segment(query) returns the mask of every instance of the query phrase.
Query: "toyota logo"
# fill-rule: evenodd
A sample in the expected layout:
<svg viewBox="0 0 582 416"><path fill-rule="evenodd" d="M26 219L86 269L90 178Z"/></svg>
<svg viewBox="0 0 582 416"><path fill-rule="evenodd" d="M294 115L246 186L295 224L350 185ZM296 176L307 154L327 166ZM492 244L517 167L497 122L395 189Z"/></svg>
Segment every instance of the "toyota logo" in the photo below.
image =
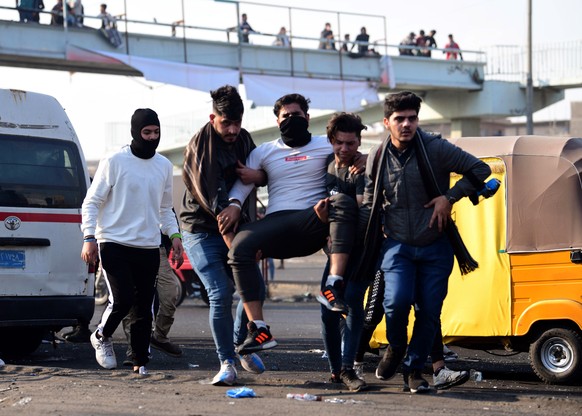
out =
<svg viewBox="0 0 582 416"><path fill-rule="evenodd" d="M21 221L18 217L14 216L9 216L4 220L4 224L7 229L12 231L16 230L20 227L21 223Z"/></svg>

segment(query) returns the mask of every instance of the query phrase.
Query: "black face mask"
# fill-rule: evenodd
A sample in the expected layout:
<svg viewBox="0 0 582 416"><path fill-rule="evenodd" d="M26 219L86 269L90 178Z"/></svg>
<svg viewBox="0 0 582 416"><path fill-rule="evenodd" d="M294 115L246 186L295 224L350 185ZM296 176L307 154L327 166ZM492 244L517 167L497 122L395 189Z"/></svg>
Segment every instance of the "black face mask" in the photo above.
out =
<svg viewBox="0 0 582 416"><path fill-rule="evenodd" d="M286 145L294 148L304 146L310 142L311 138L311 134L308 130L308 121L306 118L298 116L291 116L281 122L280 126L281 138Z"/></svg>
<svg viewBox="0 0 582 416"><path fill-rule="evenodd" d="M154 140L145 140L141 137L137 138L134 137L131 143L130 147L132 154L139 158L146 159L152 158L155 154L160 141L160 139Z"/></svg>
<svg viewBox="0 0 582 416"><path fill-rule="evenodd" d="M133 155L143 159L149 159L154 156L160 140L161 133L157 140L150 141L142 139L141 131L145 126L154 125L159 127L160 123L156 112L147 108L145 109L137 109L131 119L131 134L133 139L130 146Z"/></svg>

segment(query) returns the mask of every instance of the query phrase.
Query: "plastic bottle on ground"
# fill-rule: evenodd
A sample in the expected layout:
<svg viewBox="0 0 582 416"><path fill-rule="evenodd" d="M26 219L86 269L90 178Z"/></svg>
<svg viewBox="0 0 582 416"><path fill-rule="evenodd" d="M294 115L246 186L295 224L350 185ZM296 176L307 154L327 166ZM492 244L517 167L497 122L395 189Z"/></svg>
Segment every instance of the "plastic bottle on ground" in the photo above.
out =
<svg viewBox="0 0 582 416"><path fill-rule="evenodd" d="M290 393L285 396L289 399L293 399L301 401L320 401L322 400L321 396L318 396L307 393L301 394L294 394Z"/></svg>
<svg viewBox="0 0 582 416"><path fill-rule="evenodd" d="M470 375L469 379L476 382L481 382L483 379L482 373L473 369L470 370Z"/></svg>

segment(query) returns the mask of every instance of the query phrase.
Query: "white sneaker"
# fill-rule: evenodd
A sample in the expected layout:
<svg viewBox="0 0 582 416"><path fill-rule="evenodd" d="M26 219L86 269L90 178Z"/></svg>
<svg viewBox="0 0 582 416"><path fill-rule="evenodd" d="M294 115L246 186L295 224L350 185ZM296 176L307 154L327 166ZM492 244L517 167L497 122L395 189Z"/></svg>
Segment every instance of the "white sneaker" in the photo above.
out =
<svg viewBox="0 0 582 416"><path fill-rule="evenodd" d="M139 369L135 370L134 371L135 374L139 374L141 376L146 376L150 374L145 366L140 366Z"/></svg>
<svg viewBox="0 0 582 416"><path fill-rule="evenodd" d="M457 371L451 370L444 366L438 373L438 375L433 375L433 385L435 389L440 390L448 389L455 386L465 383L469 378L469 372L463 370L461 371Z"/></svg>
<svg viewBox="0 0 582 416"><path fill-rule="evenodd" d="M237 354L237 358L238 358L243 369L254 374L262 374L265 370L264 364L259 356L255 353L248 354L242 355Z"/></svg>
<svg viewBox="0 0 582 416"><path fill-rule="evenodd" d="M356 374L359 379L364 380L364 362L356 362L355 360L353 367L354 370Z"/></svg>
<svg viewBox="0 0 582 416"><path fill-rule="evenodd" d="M212 385L219 386L232 386L236 381L237 377L237 373L234 360L227 360L222 363L220 371L215 375L211 383Z"/></svg>
<svg viewBox="0 0 582 416"><path fill-rule="evenodd" d="M91 334L90 339L92 345L95 350L96 360L101 367L108 369L112 369L117 367L117 363L113 345L111 341L104 341L97 337L97 331Z"/></svg>
<svg viewBox="0 0 582 416"><path fill-rule="evenodd" d="M4 367L5 366L5 362L1 359L0 360L0 368Z"/></svg>

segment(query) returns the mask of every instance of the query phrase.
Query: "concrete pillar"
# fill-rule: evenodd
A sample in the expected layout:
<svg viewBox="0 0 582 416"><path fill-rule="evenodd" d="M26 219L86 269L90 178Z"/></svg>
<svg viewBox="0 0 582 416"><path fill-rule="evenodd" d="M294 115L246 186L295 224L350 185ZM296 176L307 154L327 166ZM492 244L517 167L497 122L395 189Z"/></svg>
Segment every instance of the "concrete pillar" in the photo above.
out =
<svg viewBox="0 0 582 416"><path fill-rule="evenodd" d="M571 113L570 128L569 135L576 137L582 137L582 102L571 102Z"/></svg>
<svg viewBox="0 0 582 416"><path fill-rule="evenodd" d="M451 119L451 138L468 137L476 137L480 136L480 118L459 118L457 119Z"/></svg>

